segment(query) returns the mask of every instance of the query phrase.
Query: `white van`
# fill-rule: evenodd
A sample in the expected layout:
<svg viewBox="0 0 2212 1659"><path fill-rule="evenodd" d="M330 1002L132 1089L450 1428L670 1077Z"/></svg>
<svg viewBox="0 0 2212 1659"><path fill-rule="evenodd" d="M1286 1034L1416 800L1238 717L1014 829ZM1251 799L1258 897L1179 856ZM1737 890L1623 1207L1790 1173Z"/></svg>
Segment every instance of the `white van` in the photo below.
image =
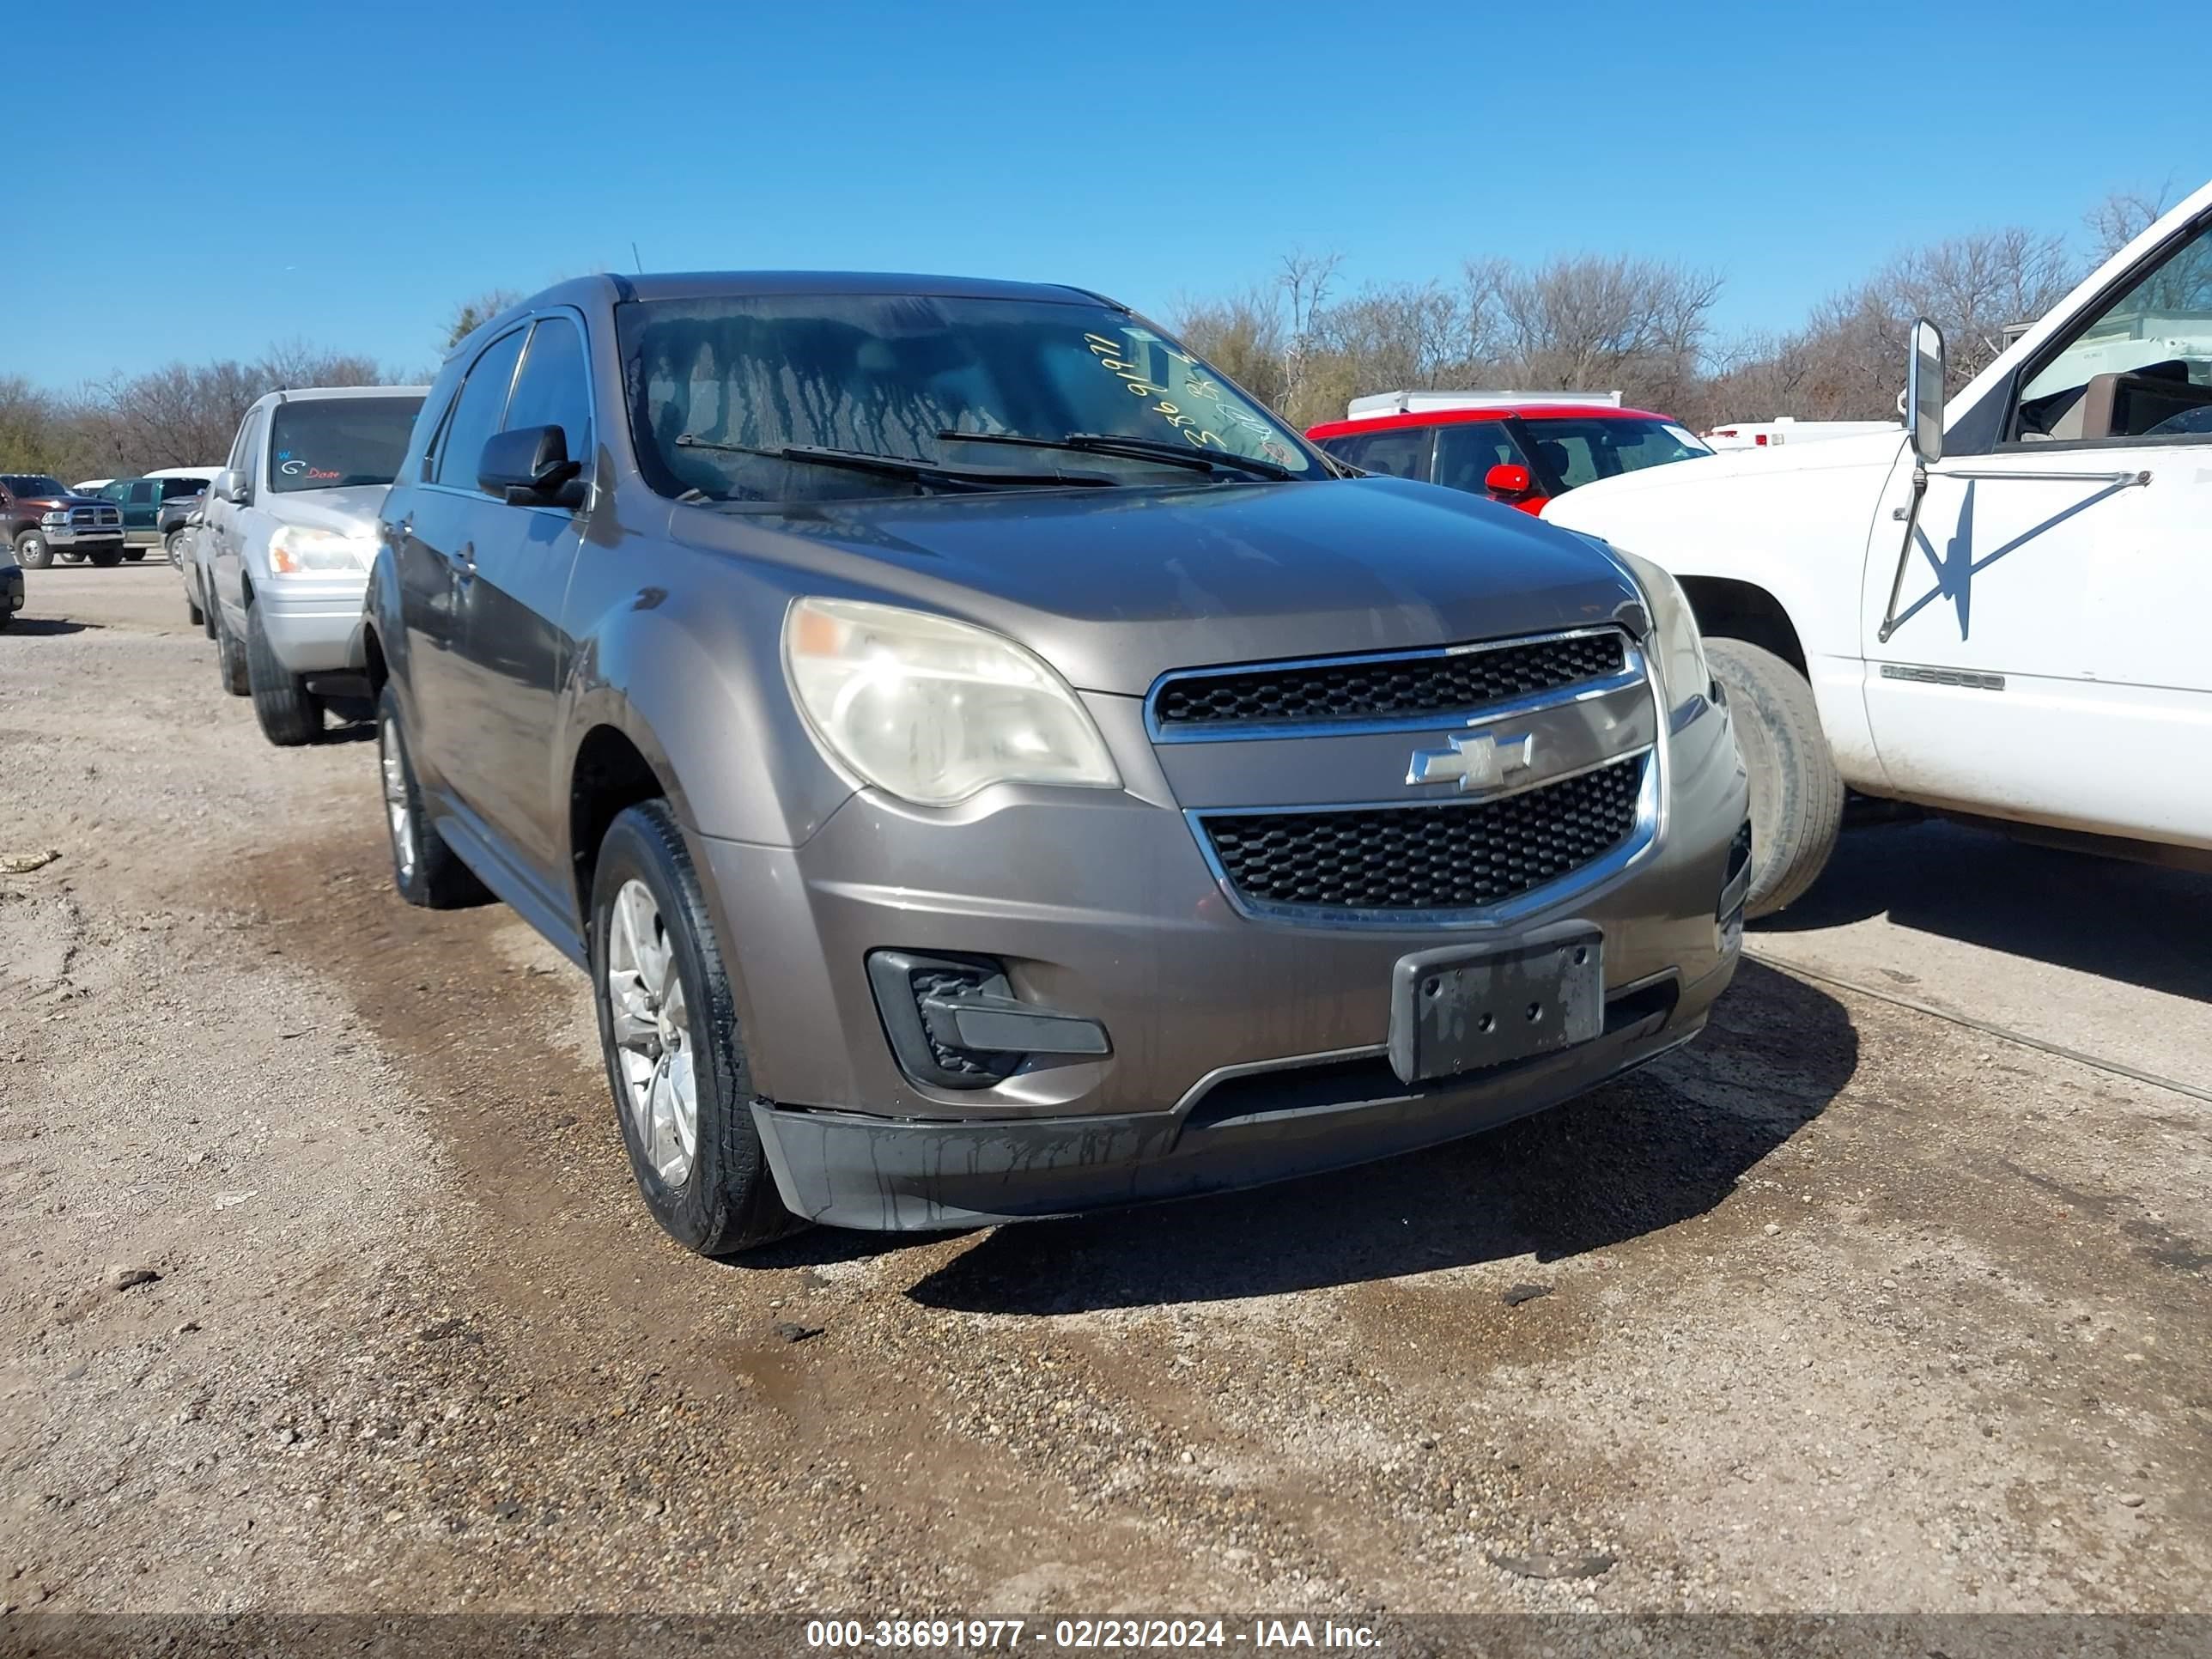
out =
<svg viewBox="0 0 2212 1659"><path fill-rule="evenodd" d="M2212 185L2205 185L2110 259L1943 407L1940 336L1920 325L1909 428L1627 474L1563 495L1544 516L1661 562L1680 579L1697 612L1752 774L1753 915L1781 908L1812 883L1833 847L1846 787L2067 845L2212 869Z"/></svg>

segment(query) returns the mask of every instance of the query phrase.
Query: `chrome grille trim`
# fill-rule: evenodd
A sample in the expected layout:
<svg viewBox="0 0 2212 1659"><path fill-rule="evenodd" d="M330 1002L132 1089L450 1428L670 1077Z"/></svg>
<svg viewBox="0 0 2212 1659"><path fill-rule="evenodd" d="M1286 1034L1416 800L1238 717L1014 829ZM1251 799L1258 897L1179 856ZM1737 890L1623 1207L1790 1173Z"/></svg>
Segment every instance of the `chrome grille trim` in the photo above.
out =
<svg viewBox="0 0 2212 1659"><path fill-rule="evenodd" d="M1607 623L1486 641L1406 650L1273 659L1166 671L1157 678L1145 696L1144 714L1146 735L1155 744L1259 740L1327 735L1347 736L1429 732L1454 725L1474 726L1613 693L1648 680L1642 646L1634 635L1618 624ZM1169 687L1194 681L1383 664L1432 661L1609 634L1621 636L1624 667L1613 674L1509 699L1389 715L1338 719L1163 723L1159 714L1160 697Z"/></svg>

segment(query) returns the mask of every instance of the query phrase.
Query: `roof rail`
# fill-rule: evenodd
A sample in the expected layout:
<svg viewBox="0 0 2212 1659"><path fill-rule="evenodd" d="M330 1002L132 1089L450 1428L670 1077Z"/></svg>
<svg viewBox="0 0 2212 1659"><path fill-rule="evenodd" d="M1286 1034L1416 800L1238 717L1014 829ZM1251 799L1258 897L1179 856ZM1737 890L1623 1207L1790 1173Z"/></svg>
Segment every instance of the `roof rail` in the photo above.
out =
<svg viewBox="0 0 2212 1659"><path fill-rule="evenodd" d="M1443 410L1531 404L1621 407L1624 400L1621 391L1501 390L1462 391L1401 390L1355 398L1347 405L1346 418L1353 420Z"/></svg>

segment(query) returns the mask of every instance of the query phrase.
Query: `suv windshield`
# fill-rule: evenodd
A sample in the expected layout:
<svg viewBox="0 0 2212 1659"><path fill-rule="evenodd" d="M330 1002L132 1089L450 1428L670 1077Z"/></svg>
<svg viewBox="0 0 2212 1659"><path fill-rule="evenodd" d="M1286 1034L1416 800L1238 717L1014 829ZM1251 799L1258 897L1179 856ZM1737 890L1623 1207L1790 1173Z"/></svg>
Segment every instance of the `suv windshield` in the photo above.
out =
<svg viewBox="0 0 2212 1659"><path fill-rule="evenodd" d="M1540 469L1551 475L1556 489L1571 489L1600 478L1709 454L1711 449L1685 428L1669 422L1621 416L1537 419L1525 421Z"/></svg>
<svg viewBox="0 0 2212 1659"><path fill-rule="evenodd" d="M276 491L296 491L355 485L389 485L396 477L422 399L416 396L302 398L277 404L270 422L269 486Z"/></svg>
<svg viewBox="0 0 2212 1659"><path fill-rule="evenodd" d="M58 480L46 475L0 475L0 485L4 485L10 494L30 498L39 498L65 495L70 493Z"/></svg>
<svg viewBox="0 0 2212 1659"><path fill-rule="evenodd" d="M1249 459L1296 477L1328 477L1325 466L1289 428L1174 343L1127 313L1093 301L917 295L782 295L629 302L617 310L634 435L645 477L659 494L745 502L913 494L915 478L782 455L793 446L894 458L970 472L1015 466L1041 483L1057 467L1129 484L1197 481L1206 474L1135 453L1114 453L1094 441L1116 438L1175 447L1175 454ZM951 432L1044 440L1042 448L963 441ZM1086 441L1076 449L1052 447L1072 437Z"/></svg>

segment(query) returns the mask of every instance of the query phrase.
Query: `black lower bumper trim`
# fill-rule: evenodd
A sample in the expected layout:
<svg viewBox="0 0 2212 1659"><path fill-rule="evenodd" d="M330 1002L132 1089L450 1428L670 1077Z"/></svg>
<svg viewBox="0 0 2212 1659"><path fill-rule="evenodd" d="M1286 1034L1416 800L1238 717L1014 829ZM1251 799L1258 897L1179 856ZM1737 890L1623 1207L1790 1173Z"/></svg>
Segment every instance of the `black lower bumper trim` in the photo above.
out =
<svg viewBox="0 0 2212 1659"><path fill-rule="evenodd" d="M755 1103L754 1115L783 1200L798 1215L830 1224L877 1231L921 1231L1064 1214L1255 1186L1358 1164L1469 1136L1560 1103L1650 1060L1697 1034L1718 982L1698 985L1693 1014L1670 1022L1656 994L1595 1041L1475 1077L1407 1087L1383 1065L1352 1064L1304 1079L1260 1077L1241 1091L1243 1109L1229 1116L1200 1109L1109 1117L920 1122Z"/></svg>

